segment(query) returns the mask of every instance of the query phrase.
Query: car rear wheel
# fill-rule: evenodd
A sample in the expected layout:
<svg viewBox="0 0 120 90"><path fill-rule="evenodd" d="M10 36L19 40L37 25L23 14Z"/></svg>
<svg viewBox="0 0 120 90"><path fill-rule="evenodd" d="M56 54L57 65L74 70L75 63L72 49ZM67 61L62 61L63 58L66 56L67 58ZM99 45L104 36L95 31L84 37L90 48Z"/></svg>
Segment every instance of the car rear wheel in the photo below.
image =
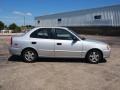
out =
<svg viewBox="0 0 120 90"><path fill-rule="evenodd" d="M90 63L95 64L96 64L101 60L102 60L103 57L101 52L98 50L93 50L89 51L87 55L87 59Z"/></svg>
<svg viewBox="0 0 120 90"><path fill-rule="evenodd" d="M35 50L29 49L27 49L23 51L22 55L24 59L25 62L34 62L38 57L38 56Z"/></svg>

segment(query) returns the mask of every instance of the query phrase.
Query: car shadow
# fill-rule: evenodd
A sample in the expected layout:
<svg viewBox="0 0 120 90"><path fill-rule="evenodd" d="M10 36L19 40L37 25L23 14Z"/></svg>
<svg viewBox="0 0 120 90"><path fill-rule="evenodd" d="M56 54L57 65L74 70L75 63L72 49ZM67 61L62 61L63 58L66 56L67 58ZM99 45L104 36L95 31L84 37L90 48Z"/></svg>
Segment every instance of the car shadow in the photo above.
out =
<svg viewBox="0 0 120 90"><path fill-rule="evenodd" d="M39 58L34 62L59 62L72 63L90 63L86 61L88 60L84 59L80 59L70 58ZM15 62L24 62L22 57L20 56L10 56L8 59L8 61ZM106 63L107 61L108 60L104 59L103 60L98 63Z"/></svg>

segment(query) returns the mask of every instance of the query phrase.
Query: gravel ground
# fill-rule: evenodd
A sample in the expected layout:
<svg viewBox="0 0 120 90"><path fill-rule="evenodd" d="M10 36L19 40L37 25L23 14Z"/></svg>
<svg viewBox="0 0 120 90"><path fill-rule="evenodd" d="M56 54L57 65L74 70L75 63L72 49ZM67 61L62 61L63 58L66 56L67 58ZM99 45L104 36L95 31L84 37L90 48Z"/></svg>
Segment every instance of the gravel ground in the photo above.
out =
<svg viewBox="0 0 120 90"><path fill-rule="evenodd" d="M79 59L40 59L35 63L26 63L22 62L22 58L20 57L11 57L8 52L9 37L0 37L0 90L120 90L120 43L120 37L112 37L94 36L87 36L85 37L99 40L104 41L108 43L112 46L112 50L111 57L106 60L106 63L105 61L98 64L90 64L83 61L85 60Z"/></svg>

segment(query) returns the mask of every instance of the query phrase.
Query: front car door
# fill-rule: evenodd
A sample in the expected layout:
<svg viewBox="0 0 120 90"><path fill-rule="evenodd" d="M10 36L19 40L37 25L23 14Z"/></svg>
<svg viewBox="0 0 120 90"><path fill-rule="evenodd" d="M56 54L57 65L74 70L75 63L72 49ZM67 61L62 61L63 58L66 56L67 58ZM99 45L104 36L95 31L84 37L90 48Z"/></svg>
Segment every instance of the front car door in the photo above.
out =
<svg viewBox="0 0 120 90"><path fill-rule="evenodd" d="M79 38L74 35L69 31L64 29L56 28L55 31L55 57L65 57L70 58L68 57L80 58L81 57L82 47L82 42L78 39Z"/></svg>
<svg viewBox="0 0 120 90"><path fill-rule="evenodd" d="M35 31L30 35L31 39L31 41L35 42L37 43L33 45L36 49L39 55L39 56L48 57L53 57L54 55L54 39L51 37L53 37L52 33L52 29L50 28L41 28Z"/></svg>

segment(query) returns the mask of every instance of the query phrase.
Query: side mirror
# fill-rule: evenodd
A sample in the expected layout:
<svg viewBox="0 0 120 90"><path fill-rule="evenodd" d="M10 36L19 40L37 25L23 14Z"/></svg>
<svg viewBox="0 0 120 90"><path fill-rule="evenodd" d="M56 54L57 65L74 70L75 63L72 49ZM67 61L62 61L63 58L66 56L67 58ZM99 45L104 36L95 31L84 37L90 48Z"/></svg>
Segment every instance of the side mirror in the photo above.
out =
<svg viewBox="0 0 120 90"><path fill-rule="evenodd" d="M79 39L74 36L72 37L73 41L79 41L77 40Z"/></svg>
<svg viewBox="0 0 120 90"><path fill-rule="evenodd" d="M85 37L81 37L82 40L86 40L86 38Z"/></svg>

